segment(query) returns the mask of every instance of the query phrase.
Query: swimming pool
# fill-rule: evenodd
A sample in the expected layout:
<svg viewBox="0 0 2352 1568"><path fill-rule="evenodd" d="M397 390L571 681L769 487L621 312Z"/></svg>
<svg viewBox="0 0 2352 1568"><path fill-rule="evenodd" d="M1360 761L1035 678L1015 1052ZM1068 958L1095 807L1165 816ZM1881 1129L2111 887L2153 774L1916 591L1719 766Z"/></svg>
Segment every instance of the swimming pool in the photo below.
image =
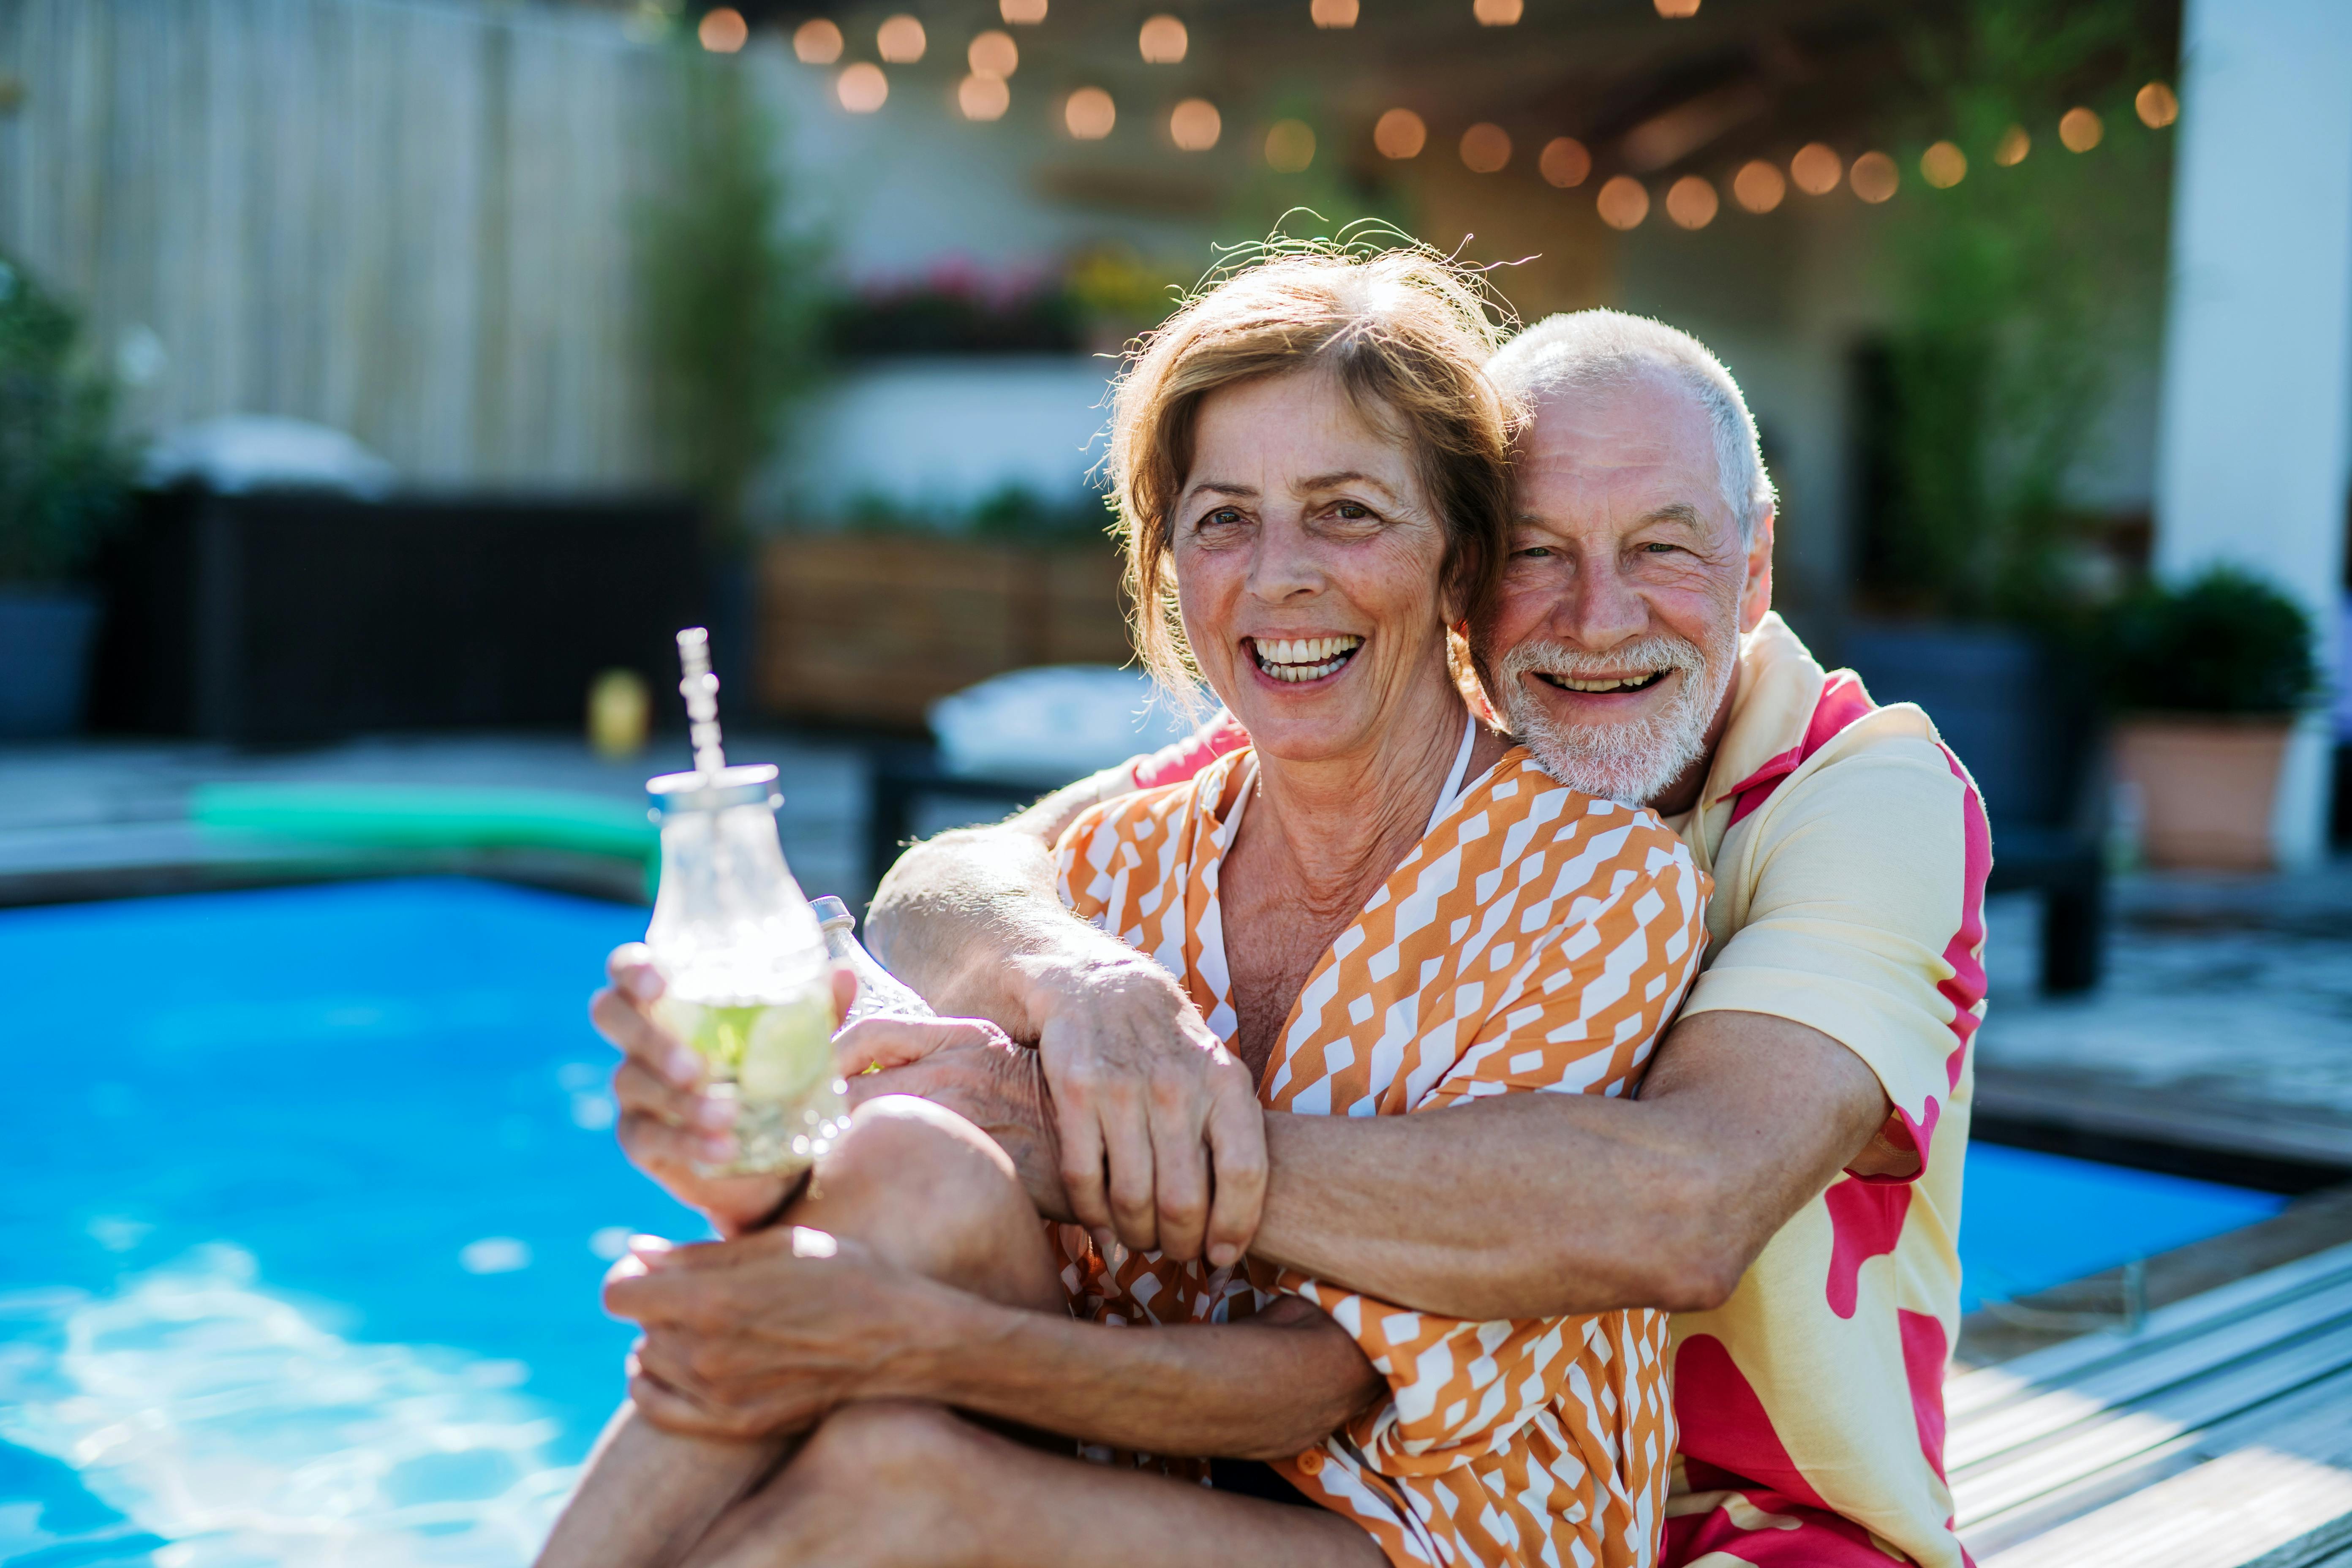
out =
<svg viewBox="0 0 2352 1568"><path fill-rule="evenodd" d="M610 1053L587 1027L583 1005L609 946L642 933L645 910L482 882L417 879L0 911L11 998L0 1053L16 1105L0 1163L0 1563L17 1568L222 1568L338 1562L463 1567L526 1563L620 1386L629 1331L597 1310L594 1286L628 1231L699 1235L699 1223L626 1167L611 1138ZM2281 1206L2273 1196L1982 1145L1972 1151L1962 1249L1973 1294L2023 1291L2251 1222Z"/></svg>

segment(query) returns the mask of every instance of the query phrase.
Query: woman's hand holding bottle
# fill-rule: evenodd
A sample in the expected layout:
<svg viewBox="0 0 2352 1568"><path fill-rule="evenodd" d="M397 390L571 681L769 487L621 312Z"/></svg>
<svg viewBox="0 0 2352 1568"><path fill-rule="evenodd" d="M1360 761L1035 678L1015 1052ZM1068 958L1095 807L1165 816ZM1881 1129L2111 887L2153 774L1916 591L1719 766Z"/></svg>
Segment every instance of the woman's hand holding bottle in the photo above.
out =
<svg viewBox="0 0 2352 1568"><path fill-rule="evenodd" d="M733 1129L738 1101L703 1093L708 1075L703 1058L663 1029L653 1016L665 983L644 943L628 943L614 951L606 964L611 984L593 999L590 1016L600 1033L624 1054L612 1085L620 1110L619 1138L630 1160L682 1202L704 1213L722 1237L732 1237L757 1228L776 1215L799 1175L708 1175L701 1171L731 1163L738 1152ZM835 1022L846 1015L856 994L856 979L837 967L832 979Z"/></svg>

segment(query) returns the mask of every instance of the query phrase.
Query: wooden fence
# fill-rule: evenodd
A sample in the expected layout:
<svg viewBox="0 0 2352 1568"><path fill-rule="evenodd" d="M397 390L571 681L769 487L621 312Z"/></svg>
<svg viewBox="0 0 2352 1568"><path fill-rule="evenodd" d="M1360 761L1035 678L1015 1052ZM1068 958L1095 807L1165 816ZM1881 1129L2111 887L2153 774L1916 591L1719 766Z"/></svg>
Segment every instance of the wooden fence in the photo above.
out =
<svg viewBox="0 0 2352 1568"><path fill-rule="evenodd" d="M659 138L647 132L688 67L628 39L615 16L509 4L434 4L420 0L0 0L0 62L16 105L0 113L0 247L88 307L100 349L149 376L127 411L149 429L234 411L293 415L351 431L418 483L566 488L642 483L656 475L635 350L630 209L657 171Z"/></svg>

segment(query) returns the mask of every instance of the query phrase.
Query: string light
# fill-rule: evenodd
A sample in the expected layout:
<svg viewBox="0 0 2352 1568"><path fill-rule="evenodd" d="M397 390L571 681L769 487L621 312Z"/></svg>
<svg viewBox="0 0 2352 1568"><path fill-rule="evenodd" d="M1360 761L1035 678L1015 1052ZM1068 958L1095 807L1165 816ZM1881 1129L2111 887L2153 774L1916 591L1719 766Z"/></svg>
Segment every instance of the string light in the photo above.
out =
<svg viewBox="0 0 2352 1568"><path fill-rule="evenodd" d="M1043 22L1047 15L1048 0L1000 0L1000 15L1005 23L1013 25L1035 25Z"/></svg>
<svg viewBox="0 0 2352 1568"><path fill-rule="evenodd" d="M1375 147L1384 156L1392 160L1406 160L1417 156L1425 145L1427 132L1422 118L1409 109L1394 108L1383 113L1375 124L1373 134Z"/></svg>
<svg viewBox="0 0 2352 1568"><path fill-rule="evenodd" d="M1509 163L1512 149L1509 136L1501 127L1482 121L1472 126L1464 132L1459 144L1460 156L1464 165L1475 173L1488 174L1498 172Z"/></svg>
<svg viewBox="0 0 2352 1568"><path fill-rule="evenodd" d="M1899 171L1893 159L1882 152L1872 151L1863 154L1855 160L1849 174L1849 182L1856 195L1864 202L1874 205L1884 203L1896 194L1900 183Z"/></svg>
<svg viewBox="0 0 2352 1568"><path fill-rule="evenodd" d="M896 64L911 64L921 60L927 47L927 38L921 22L910 15L900 14L890 16L880 26L877 33L877 51L884 62Z"/></svg>
<svg viewBox="0 0 2352 1568"><path fill-rule="evenodd" d="M2163 81L2150 81L2140 89L2135 97L2135 110L2143 123L2152 129L2169 126L2178 120L2179 101L2173 90Z"/></svg>
<svg viewBox="0 0 2352 1568"><path fill-rule="evenodd" d="M1662 17L1671 19L1682 19L1695 16L1700 9L1700 0L1654 0L1656 12Z"/></svg>
<svg viewBox="0 0 2352 1568"><path fill-rule="evenodd" d="M814 65L831 65L840 58L844 47L844 37L838 26L829 19L818 18L803 23L793 35L793 46L796 58L803 63Z"/></svg>
<svg viewBox="0 0 2352 1568"><path fill-rule="evenodd" d="M1187 29L1179 18L1167 15L1156 15L1142 23L1139 43L1141 58L1147 64L1180 64L1186 57L1189 42Z"/></svg>
<svg viewBox="0 0 2352 1568"><path fill-rule="evenodd" d="M1359 0L1310 0L1310 17L1315 26L1323 29L1351 29L1358 21L1360 11Z"/></svg>
<svg viewBox="0 0 2352 1568"><path fill-rule="evenodd" d="M1016 71L1019 60L1019 51L1014 40L1006 33L992 29L977 35L968 47L967 59L970 69L974 75L1007 79Z"/></svg>
<svg viewBox="0 0 2352 1568"><path fill-rule="evenodd" d="M1078 141L1097 141L1106 138L1116 125L1116 107L1111 96L1103 89L1087 86L1072 92L1065 102L1064 121L1068 132Z"/></svg>
<svg viewBox="0 0 2352 1568"><path fill-rule="evenodd" d="M2022 162L2029 154L2032 144L2031 136L2021 125L2012 123L2003 133L1993 153L1995 163L2001 167L2012 167Z"/></svg>
<svg viewBox="0 0 2352 1568"><path fill-rule="evenodd" d="M871 113L879 110L887 100L888 90L887 79L878 66L866 62L856 62L844 68L835 79L835 94L842 107L852 113Z"/></svg>
<svg viewBox="0 0 2352 1568"><path fill-rule="evenodd" d="M1588 150L1576 139L1564 136L1551 139L1539 154L1538 170L1547 182L1558 188L1571 188L1580 184L1591 174L1591 160Z"/></svg>
<svg viewBox="0 0 2352 1568"><path fill-rule="evenodd" d="M1277 121L1269 131L1265 142L1265 156L1269 166L1280 173L1300 173L1311 165L1316 149L1316 138L1310 127L1296 119Z"/></svg>
<svg viewBox="0 0 2352 1568"><path fill-rule="evenodd" d="M731 54L740 51L748 40L749 27L740 12L730 6L719 6L704 14L698 26L698 38L703 49L714 53Z"/></svg>
<svg viewBox="0 0 2352 1568"><path fill-rule="evenodd" d="M1009 108L1010 99L1009 87L1001 76L975 73L961 79L957 90L958 108L967 121L993 121L1000 119Z"/></svg>
<svg viewBox="0 0 2352 1568"><path fill-rule="evenodd" d="M2100 117L2087 107L2077 106L2062 116L2059 126L2060 142L2071 152L2082 153L2095 148L2103 138L2104 129Z"/></svg>
<svg viewBox="0 0 2352 1568"><path fill-rule="evenodd" d="M1647 215L1651 202L1647 191L1638 180L1621 174L1609 180L1601 187L1596 203L1597 215L1610 226L1623 232L1640 226Z"/></svg>
<svg viewBox="0 0 2352 1568"><path fill-rule="evenodd" d="M1744 209L1753 214L1762 215L1775 210L1786 195L1787 183L1778 167L1769 162L1759 159L1750 161L1739 169L1733 180L1733 197Z"/></svg>
<svg viewBox="0 0 2352 1568"><path fill-rule="evenodd" d="M1812 195L1824 195L1836 189L1843 174L1843 166L1839 155L1826 144L1814 142L1802 147L1790 161L1790 179L1799 190Z"/></svg>
<svg viewBox="0 0 2352 1568"><path fill-rule="evenodd" d="M1685 230L1697 230L1710 224L1719 211L1719 198L1710 182L1696 174L1687 174L1677 180L1669 189L1664 203L1669 218Z"/></svg>
<svg viewBox="0 0 2352 1568"><path fill-rule="evenodd" d="M1523 14L1523 0L1474 0L1474 16L1480 26L1492 26L1517 25Z"/></svg>
<svg viewBox="0 0 2352 1568"><path fill-rule="evenodd" d="M1932 143L1922 154L1920 163L1922 176L1929 185L1938 189L1948 189L1958 184L1966 176L1968 161L1964 153L1956 143L1947 140Z"/></svg>
<svg viewBox="0 0 2352 1568"><path fill-rule="evenodd" d="M1170 139L1178 149L1189 152L1202 152L1213 148L1220 138L1222 127L1221 116L1214 105L1204 99L1192 98L1180 101L1171 110L1169 122Z"/></svg>

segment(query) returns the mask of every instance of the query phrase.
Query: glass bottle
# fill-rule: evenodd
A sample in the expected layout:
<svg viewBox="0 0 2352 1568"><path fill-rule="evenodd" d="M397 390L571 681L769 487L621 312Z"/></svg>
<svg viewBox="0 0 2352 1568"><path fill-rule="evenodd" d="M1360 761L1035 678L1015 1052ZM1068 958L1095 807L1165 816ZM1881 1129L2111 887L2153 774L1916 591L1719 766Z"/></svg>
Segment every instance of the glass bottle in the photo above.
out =
<svg viewBox="0 0 2352 1568"><path fill-rule="evenodd" d="M857 994L845 1019L845 1025L880 1012L898 1016L932 1016L935 1011L913 989L889 973L854 935L855 918L840 899L828 895L814 900L814 907L830 958L851 968L858 982Z"/></svg>
<svg viewBox="0 0 2352 1568"><path fill-rule="evenodd" d="M709 1094L736 1100L738 1158L725 1165L702 1168L703 1175L796 1173L814 1162L847 1125L845 1089L835 1070L830 963L815 915L785 864L774 816L782 802L774 766L727 766L719 746L706 637L698 630L679 635L689 713L694 717L698 768L647 781L663 849L660 879L646 941L667 985L654 1014L667 1030L706 1059Z"/></svg>

